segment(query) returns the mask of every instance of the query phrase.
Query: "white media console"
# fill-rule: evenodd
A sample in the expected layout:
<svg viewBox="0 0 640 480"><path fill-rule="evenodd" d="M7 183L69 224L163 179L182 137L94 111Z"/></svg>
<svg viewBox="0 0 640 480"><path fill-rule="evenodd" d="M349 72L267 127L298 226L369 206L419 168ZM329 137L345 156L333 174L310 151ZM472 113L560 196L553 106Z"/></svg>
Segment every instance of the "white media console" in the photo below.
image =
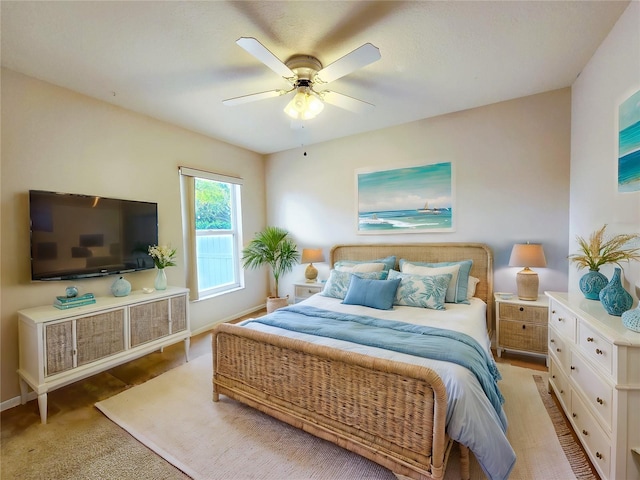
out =
<svg viewBox="0 0 640 480"><path fill-rule="evenodd" d="M50 306L36 307L19 311L19 373L22 404L26 403L29 386L37 393L42 424L47 422L47 393L53 390L152 352L179 341L184 341L187 362L190 340L188 288L169 287L165 290L146 293L135 291L125 297L97 297L95 304L63 310Z"/></svg>

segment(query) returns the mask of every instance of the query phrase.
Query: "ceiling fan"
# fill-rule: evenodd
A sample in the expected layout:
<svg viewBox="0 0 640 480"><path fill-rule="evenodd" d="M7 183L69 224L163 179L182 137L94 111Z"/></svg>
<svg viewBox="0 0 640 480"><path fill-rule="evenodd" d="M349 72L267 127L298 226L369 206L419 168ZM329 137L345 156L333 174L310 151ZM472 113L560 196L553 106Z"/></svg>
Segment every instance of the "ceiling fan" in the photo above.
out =
<svg viewBox="0 0 640 480"><path fill-rule="evenodd" d="M326 67L315 57L307 55L295 55L285 62L280 60L254 37L242 37L235 42L241 47L276 73L281 76L290 84L291 88L274 90L241 96L223 100L223 105L232 106L284 95L295 92L295 94L284 110L295 121L307 120L313 118L322 111L325 102L356 113L362 113L374 108L373 104L342 94L328 90L321 90L325 84L332 82L380 59L381 55L379 49L370 43L365 44L337 60Z"/></svg>

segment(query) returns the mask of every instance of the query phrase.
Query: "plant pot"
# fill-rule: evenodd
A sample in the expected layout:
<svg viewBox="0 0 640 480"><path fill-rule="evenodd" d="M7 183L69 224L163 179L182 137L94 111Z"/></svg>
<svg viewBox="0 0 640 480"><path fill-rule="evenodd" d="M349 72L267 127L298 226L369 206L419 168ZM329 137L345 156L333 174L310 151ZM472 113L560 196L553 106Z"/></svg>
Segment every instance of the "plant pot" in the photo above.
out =
<svg viewBox="0 0 640 480"><path fill-rule="evenodd" d="M579 282L579 286L581 291L587 299L594 300L598 300L600 291L608 284L608 278L597 270L589 270L586 274L582 276Z"/></svg>
<svg viewBox="0 0 640 480"><path fill-rule="evenodd" d="M276 310L280 308L286 307L288 304L288 296L286 297L268 297L266 305L267 309L267 313L271 313Z"/></svg>
<svg viewBox="0 0 640 480"><path fill-rule="evenodd" d="M610 315L619 316L624 312L630 309L633 303L633 297L622 287L621 280L621 268L615 268L613 277L610 281L600 292L599 297L602 304L605 309Z"/></svg>

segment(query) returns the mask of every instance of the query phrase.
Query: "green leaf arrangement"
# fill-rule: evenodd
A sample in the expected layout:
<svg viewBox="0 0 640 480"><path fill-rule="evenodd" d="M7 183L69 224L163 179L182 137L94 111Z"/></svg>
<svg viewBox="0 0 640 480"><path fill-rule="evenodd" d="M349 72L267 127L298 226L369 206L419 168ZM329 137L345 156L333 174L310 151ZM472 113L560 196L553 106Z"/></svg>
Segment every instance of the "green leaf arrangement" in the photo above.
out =
<svg viewBox="0 0 640 480"><path fill-rule="evenodd" d="M567 258L578 267L598 271L601 266L607 264L615 264L619 266L621 261L640 260L640 248L635 248L626 246L632 241L640 238L639 234L622 234L616 235L608 239L605 238L605 232L607 225L605 224L602 228L592 233L588 241L579 236L576 237L579 247L579 253L569 255Z"/></svg>

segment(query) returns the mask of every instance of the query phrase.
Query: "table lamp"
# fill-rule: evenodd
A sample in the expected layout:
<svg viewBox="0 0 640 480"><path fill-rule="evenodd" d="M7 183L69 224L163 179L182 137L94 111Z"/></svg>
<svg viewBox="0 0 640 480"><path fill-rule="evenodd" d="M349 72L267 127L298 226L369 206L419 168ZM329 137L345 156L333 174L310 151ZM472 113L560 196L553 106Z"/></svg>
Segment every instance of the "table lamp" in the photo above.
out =
<svg viewBox="0 0 640 480"><path fill-rule="evenodd" d="M509 266L524 267L517 275L517 292L519 300L525 300L532 301L537 300L538 296L539 281L538 274L529 267L546 267L546 261L543 249L541 244L527 244L515 244L512 249Z"/></svg>
<svg viewBox="0 0 640 480"><path fill-rule="evenodd" d="M317 279L318 274L318 270L313 266L313 262L324 262L325 260L324 255L322 249L318 248L319 249L303 249L302 252L301 264L308 263L308 265L305 271L305 277L307 283L315 283Z"/></svg>

